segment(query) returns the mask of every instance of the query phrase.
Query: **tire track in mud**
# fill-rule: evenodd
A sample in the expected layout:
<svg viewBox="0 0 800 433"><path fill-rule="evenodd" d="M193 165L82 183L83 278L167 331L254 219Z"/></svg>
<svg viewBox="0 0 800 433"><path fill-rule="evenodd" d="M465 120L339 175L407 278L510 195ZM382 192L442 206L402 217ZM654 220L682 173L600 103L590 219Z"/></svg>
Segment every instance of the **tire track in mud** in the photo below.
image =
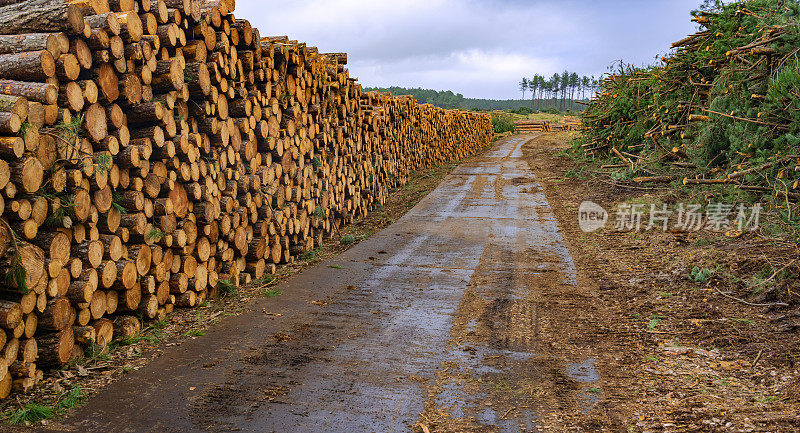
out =
<svg viewBox="0 0 800 433"><path fill-rule="evenodd" d="M492 191L500 216L514 222L497 226L491 233L490 239L455 315L448 348L448 361L442 365L428 391L429 399L419 422L440 432L504 432L537 431L543 428L540 419L543 413L588 411L597 399L590 391L591 385L599 380L591 352L576 350L576 346L587 346L583 336L593 335L587 328L593 325L571 307L591 303L591 295L578 285L577 271L542 189L522 158L523 139L520 145L491 152L486 158L493 158L502 171L476 183L493 186Z"/></svg>

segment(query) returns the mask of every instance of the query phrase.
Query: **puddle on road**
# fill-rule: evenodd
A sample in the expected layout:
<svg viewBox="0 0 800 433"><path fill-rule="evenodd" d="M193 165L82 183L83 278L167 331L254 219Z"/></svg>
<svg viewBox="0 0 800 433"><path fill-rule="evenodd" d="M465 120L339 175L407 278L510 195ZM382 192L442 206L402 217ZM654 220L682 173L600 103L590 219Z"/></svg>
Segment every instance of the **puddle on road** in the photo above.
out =
<svg viewBox="0 0 800 433"><path fill-rule="evenodd" d="M595 358L589 358L582 363L568 364L566 370L567 375L574 380L583 383L593 383L598 381L600 377L595 367Z"/></svg>
<svg viewBox="0 0 800 433"><path fill-rule="evenodd" d="M436 402L437 406L450 412L451 416L458 418L463 418L467 416L466 410L478 406L482 400L488 398L488 395L481 393L470 394L464 391L464 384L454 381L442 385L440 392L436 395Z"/></svg>
<svg viewBox="0 0 800 433"><path fill-rule="evenodd" d="M568 363L565 370L568 377L580 383L585 384L584 388L580 394L583 401L581 403L581 411L587 414L599 400L599 394L598 389L589 385L599 381L600 376L595 366L595 358L589 358L581 363Z"/></svg>
<svg viewBox="0 0 800 433"><path fill-rule="evenodd" d="M475 390L480 388L480 384L486 382L490 383L496 378L505 376L505 370L487 365L487 359L498 359L502 357L517 360L525 360L531 358L534 354L504 350L492 350L484 347L468 348L473 350L466 351L456 347L448 354L454 360L447 363L447 368L457 369L459 375L440 385L435 400L438 409L447 412L452 419L473 419L480 425L494 429L501 433L532 432L538 429L537 419L539 414L531 408L516 408L512 411L496 409L487 405L492 399L490 394Z"/></svg>

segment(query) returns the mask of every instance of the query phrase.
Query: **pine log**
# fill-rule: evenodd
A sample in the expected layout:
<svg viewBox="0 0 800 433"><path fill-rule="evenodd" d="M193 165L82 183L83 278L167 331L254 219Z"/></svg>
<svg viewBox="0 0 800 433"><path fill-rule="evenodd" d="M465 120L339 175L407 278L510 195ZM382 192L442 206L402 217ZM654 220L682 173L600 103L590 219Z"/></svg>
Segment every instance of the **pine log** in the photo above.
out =
<svg viewBox="0 0 800 433"><path fill-rule="evenodd" d="M73 326L72 328L74 336L75 341L83 346L89 347L96 343L96 339L97 335L95 328L92 326Z"/></svg>
<svg viewBox="0 0 800 433"><path fill-rule="evenodd" d="M103 318L95 321L92 325L95 329L96 333L96 344L101 346L105 346L109 344L113 339L114 331L113 323L108 319Z"/></svg>
<svg viewBox="0 0 800 433"><path fill-rule="evenodd" d="M71 307L68 299L64 298L53 298L48 300L47 305L44 311L40 316L38 326L39 329L48 330L62 330L70 325L70 313Z"/></svg>
<svg viewBox="0 0 800 433"><path fill-rule="evenodd" d="M9 365L8 370L14 377L30 377L35 375L36 369L36 364L33 362L28 362L16 360L11 364ZM37 356L38 354L38 346L37 348Z"/></svg>
<svg viewBox="0 0 800 433"><path fill-rule="evenodd" d="M0 300L0 327L7 329L13 329L21 323L23 318L22 311L20 304L12 301Z"/></svg>
<svg viewBox="0 0 800 433"><path fill-rule="evenodd" d="M22 122L26 121L28 116L29 104L27 98L17 96L0 94L0 111L16 114Z"/></svg>
<svg viewBox="0 0 800 433"><path fill-rule="evenodd" d="M13 363L13 361L17 359L19 351L19 340L9 333L5 346L3 350L2 357L7 365Z"/></svg>
<svg viewBox="0 0 800 433"><path fill-rule="evenodd" d="M66 292L66 297L75 303L87 303L91 301L93 293L97 290L98 284L98 275L96 270L92 268L82 270L80 277L71 282Z"/></svg>
<svg viewBox="0 0 800 433"><path fill-rule="evenodd" d="M70 359L74 344L74 335L71 327L67 327L61 331L43 335L37 338L39 349L39 356L37 362L39 365L55 367L67 363Z"/></svg>
<svg viewBox="0 0 800 433"><path fill-rule="evenodd" d="M21 158L25 151L25 140L21 137L0 137L0 156L8 158ZM10 177L10 169L8 164L6 161L2 161L3 166L0 170L0 188L4 188Z"/></svg>
<svg viewBox="0 0 800 433"><path fill-rule="evenodd" d="M118 338L131 338L139 335L141 328L141 323L138 318L131 316L118 316L113 321L114 335Z"/></svg>
<svg viewBox="0 0 800 433"><path fill-rule="evenodd" d="M64 0L29 0L0 7L0 34L16 34L36 32L68 31L80 34L84 31L83 13L80 8L71 4Z"/></svg>
<svg viewBox="0 0 800 433"><path fill-rule="evenodd" d="M99 143L108 136L108 127L106 113L102 106L98 104L91 104L84 114L84 122L85 128L89 135L94 141Z"/></svg>
<svg viewBox="0 0 800 433"><path fill-rule="evenodd" d="M32 338L37 331L38 327L38 315L33 313L26 315L24 320L25 324L24 337L27 338ZM43 295L39 295L39 299L42 299L46 301L46 295L42 294Z"/></svg>
<svg viewBox="0 0 800 433"><path fill-rule="evenodd" d="M95 79L100 91L101 99L109 103L117 100L120 94L118 77L112 65L108 63L101 64L95 71L96 75Z"/></svg>
<svg viewBox="0 0 800 433"><path fill-rule="evenodd" d="M148 294L143 297L136 311L143 316L149 319L155 318L158 311L159 303L156 295Z"/></svg>
<svg viewBox="0 0 800 433"><path fill-rule="evenodd" d="M104 254L105 249L101 241L87 241L89 240L74 245L72 250L76 257L87 263L93 268L97 268L101 264Z"/></svg>
<svg viewBox="0 0 800 433"><path fill-rule="evenodd" d="M17 81L4 79L0 79L0 94L22 97L45 104L51 105L56 103L58 96L58 88L54 85L50 83L34 83L22 81Z"/></svg>
<svg viewBox="0 0 800 433"><path fill-rule="evenodd" d="M24 191L30 193L34 193L38 191L44 179L44 168L38 159L34 157L28 156L20 159L10 164L12 174L10 179Z"/></svg>
<svg viewBox="0 0 800 433"><path fill-rule="evenodd" d="M7 135L16 134L21 129L22 121L19 115L14 113L0 111L0 134L9 134Z"/></svg>
<svg viewBox="0 0 800 433"><path fill-rule="evenodd" d="M27 81L44 81L56 74L56 62L51 53L45 50L41 51L36 51L19 53L5 54L0 55L0 77L8 79Z"/></svg>
<svg viewBox="0 0 800 433"><path fill-rule="evenodd" d="M0 223L0 251L5 250L6 257L0 260L0 266L7 268L14 266L14 260L18 259L18 266L24 268L25 272L24 287L21 286L21 281L12 278L8 283L11 287L23 293L30 291L40 293L44 291L47 279L47 275L45 271L45 253L40 248L18 239L14 243L12 239L13 234L9 233L4 223Z"/></svg>
<svg viewBox="0 0 800 433"><path fill-rule="evenodd" d="M12 390L12 381L13 383L12 377L10 373L5 373L7 374L0 379L0 400L7 398L10 394Z"/></svg>
<svg viewBox="0 0 800 433"><path fill-rule="evenodd" d="M106 295L104 291L100 290L96 290L92 295L89 308L91 313L92 319L98 319L102 318L105 314L107 309L106 299Z"/></svg>
<svg viewBox="0 0 800 433"><path fill-rule="evenodd" d="M38 344L37 339L29 338L24 340L20 340L19 346L19 350L18 359L26 363L32 363L36 361L38 354Z"/></svg>

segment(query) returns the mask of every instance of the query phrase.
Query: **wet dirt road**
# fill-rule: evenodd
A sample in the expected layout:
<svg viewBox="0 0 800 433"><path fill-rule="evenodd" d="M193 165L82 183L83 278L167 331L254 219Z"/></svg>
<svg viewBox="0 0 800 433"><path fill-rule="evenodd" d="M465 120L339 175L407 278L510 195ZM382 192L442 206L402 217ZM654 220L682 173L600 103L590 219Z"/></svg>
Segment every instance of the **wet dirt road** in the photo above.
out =
<svg viewBox="0 0 800 433"><path fill-rule="evenodd" d="M598 379L593 358L576 354L554 361L552 344L542 344L541 332L550 328L539 320L548 304L536 297L547 291L570 291L578 285L575 267L546 199L522 155L522 146L532 136L513 136L500 141L483 156L455 169L436 189L396 223L338 257L307 270L278 287L281 297L253 301L242 315L225 319L204 336L168 349L149 365L107 387L56 429L93 432L180 432L203 431L291 432L398 432L419 431L415 425L437 425L439 431L536 431L540 412L549 407L588 409L593 399L584 389Z"/></svg>

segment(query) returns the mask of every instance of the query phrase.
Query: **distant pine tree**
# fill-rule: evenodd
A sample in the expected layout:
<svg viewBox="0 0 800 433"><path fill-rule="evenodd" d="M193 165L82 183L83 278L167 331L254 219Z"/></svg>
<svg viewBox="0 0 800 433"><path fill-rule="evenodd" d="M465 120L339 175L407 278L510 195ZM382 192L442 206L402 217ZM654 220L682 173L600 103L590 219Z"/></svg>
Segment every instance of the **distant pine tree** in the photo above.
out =
<svg viewBox="0 0 800 433"><path fill-rule="evenodd" d="M484 110L519 110L523 108L531 108L531 99L494 100L490 99L479 99L465 98L462 94L449 91L440 91L418 88L408 88L393 86L391 87L367 87L364 91L372 91L389 92L395 95L412 95L419 103L429 103L436 106L447 109ZM528 80L529 85L528 90L538 89L538 97L534 96L535 109L542 110L558 108L547 92L551 92L554 90L543 76L538 76L538 87L533 83L535 79Z"/></svg>

